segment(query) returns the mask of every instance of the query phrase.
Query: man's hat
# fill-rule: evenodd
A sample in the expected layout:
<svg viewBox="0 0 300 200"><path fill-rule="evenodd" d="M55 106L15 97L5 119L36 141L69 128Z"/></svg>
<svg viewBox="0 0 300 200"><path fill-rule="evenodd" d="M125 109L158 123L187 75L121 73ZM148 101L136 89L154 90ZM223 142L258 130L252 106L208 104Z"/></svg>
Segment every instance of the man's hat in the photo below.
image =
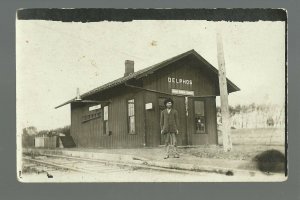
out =
<svg viewBox="0 0 300 200"><path fill-rule="evenodd" d="M173 100L170 98L168 98L164 100L164 105L167 106L165 105L169 102L171 102L173 106L174 103Z"/></svg>

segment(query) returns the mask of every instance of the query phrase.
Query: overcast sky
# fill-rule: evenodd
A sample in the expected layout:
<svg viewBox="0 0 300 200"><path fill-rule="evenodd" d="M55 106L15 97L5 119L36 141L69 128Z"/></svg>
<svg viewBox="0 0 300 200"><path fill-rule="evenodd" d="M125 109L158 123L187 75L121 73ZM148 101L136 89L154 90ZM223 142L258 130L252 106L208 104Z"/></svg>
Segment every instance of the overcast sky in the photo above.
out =
<svg viewBox="0 0 300 200"><path fill-rule="evenodd" d="M56 109L54 107L74 97L78 86L83 93L122 76L124 72L124 60L135 60L135 71L139 70L192 49L194 49L208 61L217 68L216 30L222 31L227 77L237 85L242 91L229 94L229 104L233 106L237 104L261 103L284 104L285 50L285 22L227 22L189 21L143 21L121 22L72 23L35 20L27 20L25 21L17 21L16 45L17 53L17 124L20 129L29 126L36 126L39 130L55 128L70 124L70 109L69 105Z"/></svg>

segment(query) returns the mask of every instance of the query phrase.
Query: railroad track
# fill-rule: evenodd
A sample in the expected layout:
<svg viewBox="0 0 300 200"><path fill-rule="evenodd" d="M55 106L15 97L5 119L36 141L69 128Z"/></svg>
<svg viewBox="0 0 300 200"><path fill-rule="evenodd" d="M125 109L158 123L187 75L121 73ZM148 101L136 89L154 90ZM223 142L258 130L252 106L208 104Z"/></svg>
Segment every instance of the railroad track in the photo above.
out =
<svg viewBox="0 0 300 200"><path fill-rule="evenodd" d="M138 170L151 170L187 174L196 173L198 172L193 172L186 170L173 169L161 167L151 166L145 164L131 163L119 162L115 161L111 161L96 159L83 158L79 157L59 155L47 154L40 154L34 158L28 157L23 157L23 160L27 161L31 163L35 163L39 165L53 167L51 168L56 168L73 171L84 173L93 174L110 173L123 171Z"/></svg>

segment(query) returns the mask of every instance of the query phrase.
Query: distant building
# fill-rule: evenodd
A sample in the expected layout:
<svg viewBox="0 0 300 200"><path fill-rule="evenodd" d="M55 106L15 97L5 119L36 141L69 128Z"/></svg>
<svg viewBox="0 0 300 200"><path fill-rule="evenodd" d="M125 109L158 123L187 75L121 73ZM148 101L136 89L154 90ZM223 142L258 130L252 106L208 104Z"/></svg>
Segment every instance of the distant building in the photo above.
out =
<svg viewBox="0 0 300 200"><path fill-rule="evenodd" d="M161 137L159 121L161 112L164 107L163 101L170 96L174 101L174 108L178 111L180 124L179 128L178 145L188 145L217 144L218 140L217 131L216 102L216 97L219 93L218 70L209 63L194 50L191 50L147 68L134 72L134 61L125 61L125 70L124 77L120 78L90 91L84 94L57 106L58 107L71 103L71 134L77 147L101 147L114 148L145 147L143 146L154 147L163 144L163 138ZM229 80L227 80L227 87L229 93L241 90Z"/></svg>
<svg viewBox="0 0 300 200"><path fill-rule="evenodd" d="M36 127L30 126L32 127L27 127L23 129L22 136L22 147L26 148L27 147L34 147L34 140L35 136L38 132Z"/></svg>
<svg viewBox="0 0 300 200"><path fill-rule="evenodd" d="M274 125L274 121L272 117L270 117L266 120L268 121L266 122L269 127L273 127Z"/></svg>

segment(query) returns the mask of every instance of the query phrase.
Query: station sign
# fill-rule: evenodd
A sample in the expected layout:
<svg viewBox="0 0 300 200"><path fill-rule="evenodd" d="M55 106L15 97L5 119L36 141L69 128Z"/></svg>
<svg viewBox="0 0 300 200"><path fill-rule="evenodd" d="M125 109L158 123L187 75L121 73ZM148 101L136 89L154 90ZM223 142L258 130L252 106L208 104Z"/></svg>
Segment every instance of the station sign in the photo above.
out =
<svg viewBox="0 0 300 200"><path fill-rule="evenodd" d="M190 96L194 96L194 91L187 90L173 89L172 88L172 92L171 90L172 94L177 94Z"/></svg>
<svg viewBox="0 0 300 200"><path fill-rule="evenodd" d="M180 78L168 77L168 82L171 83L186 85L190 85L190 86L192 85L192 81L193 80Z"/></svg>
<svg viewBox="0 0 300 200"><path fill-rule="evenodd" d="M101 108L101 104L100 104L93 106L89 107L89 111L91 111L96 110Z"/></svg>

